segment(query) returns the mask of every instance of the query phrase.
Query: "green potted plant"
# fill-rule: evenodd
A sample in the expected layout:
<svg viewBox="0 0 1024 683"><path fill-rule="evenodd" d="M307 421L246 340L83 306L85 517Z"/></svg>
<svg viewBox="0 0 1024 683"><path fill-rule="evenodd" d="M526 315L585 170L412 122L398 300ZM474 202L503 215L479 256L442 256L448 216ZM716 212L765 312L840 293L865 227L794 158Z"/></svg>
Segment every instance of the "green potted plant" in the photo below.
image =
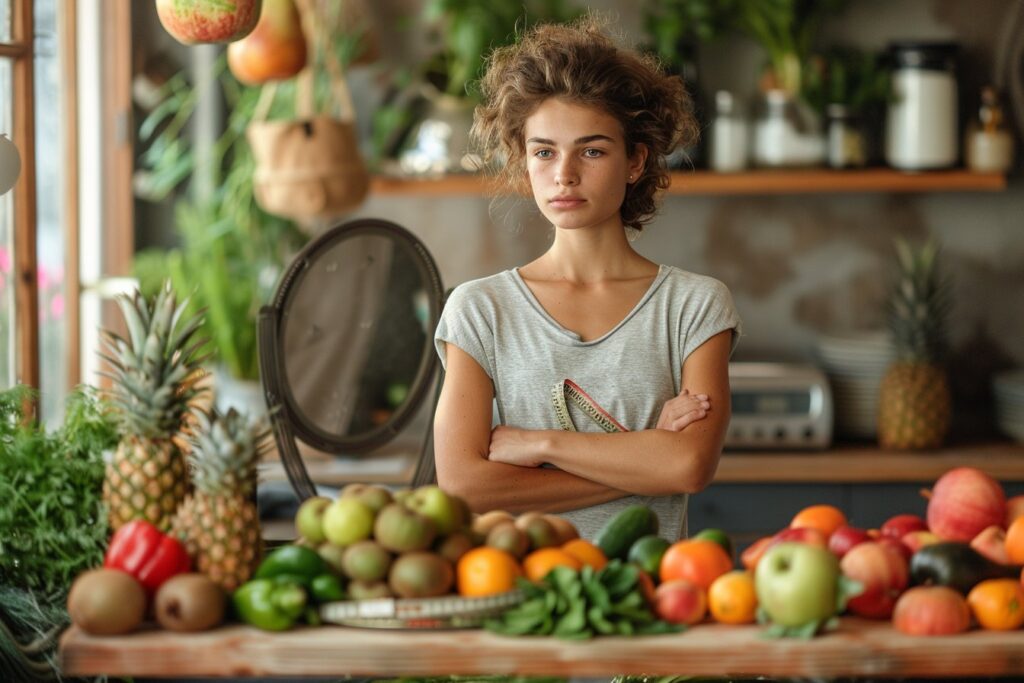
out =
<svg viewBox="0 0 1024 683"><path fill-rule="evenodd" d="M428 0L424 6L422 16L432 48L431 54L412 75L409 82L426 101L425 112L411 135L411 147L401 154L402 171L411 174L435 174L476 169L463 163L463 156L468 148L468 134L477 97L472 85L480 75L486 55L493 49L514 42L516 33L538 23L563 22L578 16L579 12L570 8L565 0L525 0L520 3L495 3L484 0ZM378 116L378 122L402 123L401 115Z"/></svg>
<svg viewBox="0 0 1024 683"><path fill-rule="evenodd" d="M136 179L136 192L149 201L173 201L178 245L170 249L150 248L136 254L134 270L144 294L152 295L168 277L181 297L190 296L190 310L205 309L203 335L210 339L215 353L218 375L222 380L258 381L256 322L259 307L267 300L288 258L301 246L304 237L293 223L262 211L253 200L253 158L245 138L245 129L253 117L259 97L259 88L244 86L232 77L221 59L217 66L217 78L229 112L225 129L210 151L209 186L200 187L196 149L181 132L194 114L197 93L180 73L165 85L165 98L140 125L140 138L148 144L140 159L141 172ZM289 84L283 84L281 90L294 90ZM288 92L275 107L284 105Z"/></svg>

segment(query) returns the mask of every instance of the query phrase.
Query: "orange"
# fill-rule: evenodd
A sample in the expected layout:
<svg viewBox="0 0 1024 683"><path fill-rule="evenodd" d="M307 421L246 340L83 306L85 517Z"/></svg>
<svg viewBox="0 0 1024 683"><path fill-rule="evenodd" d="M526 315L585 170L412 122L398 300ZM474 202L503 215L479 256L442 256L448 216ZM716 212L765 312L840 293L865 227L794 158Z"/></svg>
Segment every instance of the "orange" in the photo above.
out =
<svg viewBox="0 0 1024 683"><path fill-rule="evenodd" d="M1016 579L1007 578L1003 579L991 579L980 582L968 593L967 602L976 620L982 628L992 630L1014 630L1024 624L1024 586Z"/></svg>
<svg viewBox="0 0 1024 683"><path fill-rule="evenodd" d="M516 578L523 574L517 561L509 552L492 547L482 546L470 550L460 557L456 565L457 589L459 594L468 597L484 596L505 592L514 589Z"/></svg>
<svg viewBox="0 0 1024 683"><path fill-rule="evenodd" d="M578 571L582 566L581 560L561 549L553 546L536 550L527 555L523 560L523 567L527 578L532 581L537 582L543 579L555 566L566 566Z"/></svg>
<svg viewBox="0 0 1024 683"><path fill-rule="evenodd" d="M659 570L659 577L661 582L677 579L684 579L707 590L713 581L733 568L732 560L720 544L706 539L679 540L668 548L662 558Z"/></svg>
<svg viewBox="0 0 1024 683"><path fill-rule="evenodd" d="M799 511L794 517L790 524L790 528L812 528L821 531L828 539L834 531L840 527L848 525L848 521L844 513L834 505L820 504L806 507Z"/></svg>
<svg viewBox="0 0 1024 683"><path fill-rule="evenodd" d="M722 575L713 582L708 590L708 600L710 613L716 621L728 624L747 624L755 621L758 602L756 596L754 580L751 572L743 570L733 570Z"/></svg>
<svg viewBox="0 0 1024 683"><path fill-rule="evenodd" d="M592 543L582 538L577 538L566 542L561 547L562 550L580 561L582 565L589 566L596 570L600 570L606 565L608 560L601 549Z"/></svg>
<svg viewBox="0 0 1024 683"><path fill-rule="evenodd" d="M1024 516L1015 518L1007 530L1005 538L1005 547L1010 561L1014 564L1024 564Z"/></svg>

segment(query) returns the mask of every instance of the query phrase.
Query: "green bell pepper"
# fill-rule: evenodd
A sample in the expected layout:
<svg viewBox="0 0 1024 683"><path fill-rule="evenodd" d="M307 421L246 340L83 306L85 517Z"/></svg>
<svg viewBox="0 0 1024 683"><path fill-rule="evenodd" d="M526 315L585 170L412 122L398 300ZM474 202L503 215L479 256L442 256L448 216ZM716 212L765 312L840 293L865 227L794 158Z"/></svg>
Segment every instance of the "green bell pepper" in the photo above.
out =
<svg viewBox="0 0 1024 683"><path fill-rule="evenodd" d="M279 584L270 579L254 579L244 584L232 594L232 600L236 613L243 622L264 630L277 631L287 630L304 614L307 604L307 593L303 587L293 583Z"/></svg>
<svg viewBox="0 0 1024 683"><path fill-rule="evenodd" d="M306 547L295 545L285 545L271 551L259 566L254 576L257 579L271 579L283 575L288 575L294 577L290 582L298 583L308 586L315 577L328 572L328 565L318 553Z"/></svg>
<svg viewBox="0 0 1024 683"><path fill-rule="evenodd" d="M343 600L346 598L345 592L338 577L330 573L326 573L315 577L311 582L310 587L314 600L321 603Z"/></svg>

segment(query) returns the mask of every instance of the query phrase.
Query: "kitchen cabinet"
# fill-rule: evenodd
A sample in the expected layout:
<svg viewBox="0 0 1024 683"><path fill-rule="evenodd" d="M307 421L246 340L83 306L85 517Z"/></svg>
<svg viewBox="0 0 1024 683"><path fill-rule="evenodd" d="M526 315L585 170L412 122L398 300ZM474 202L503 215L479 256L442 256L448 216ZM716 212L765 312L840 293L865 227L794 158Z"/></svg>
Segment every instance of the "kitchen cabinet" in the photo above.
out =
<svg viewBox="0 0 1024 683"><path fill-rule="evenodd" d="M951 676L1024 676L1024 632L976 631L945 637L911 637L895 631L888 622L843 617L837 630L810 640L773 640L762 637L762 627L705 623L679 634L639 637L602 637L587 641L567 641L551 637L505 637L478 630L452 631L393 631L324 626L273 634L242 626L228 626L204 633L182 634L153 630L112 637L92 637L73 627L62 635L60 657L65 676L321 676L357 675L406 676L489 674L547 675L574 677L607 677L615 674L746 676L947 678Z"/></svg>
<svg viewBox="0 0 1024 683"><path fill-rule="evenodd" d="M963 169L917 173L906 173L887 168L876 168L860 170L834 170L816 168L797 170L760 170L735 173L718 173L706 171L673 171L669 195L704 195L850 193L878 192L891 193L969 192L996 192L1006 189L1006 176L998 173L975 173ZM371 193L377 195L429 196L434 197L464 195L492 195L500 191L490 177L472 174L461 174L432 179L377 176L371 182Z"/></svg>

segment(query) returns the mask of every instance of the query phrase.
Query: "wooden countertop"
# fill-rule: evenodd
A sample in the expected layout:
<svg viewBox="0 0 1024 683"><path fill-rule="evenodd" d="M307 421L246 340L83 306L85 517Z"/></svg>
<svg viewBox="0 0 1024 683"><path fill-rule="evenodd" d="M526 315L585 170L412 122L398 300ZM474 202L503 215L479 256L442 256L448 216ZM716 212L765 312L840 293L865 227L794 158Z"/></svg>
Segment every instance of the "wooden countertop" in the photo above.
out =
<svg viewBox="0 0 1024 683"><path fill-rule="evenodd" d="M283 633L269 633L242 626L229 626L196 635L153 630L117 637L92 637L73 627L64 633L60 645L63 673L68 676L277 676L501 674L578 676L606 676L618 674L756 675L814 677L855 676L941 678L952 676L997 676L1024 675L1024 631L1005 632L977 631L946 637L909 637L894 630L889 623L843 617L838 631L806 641L764 639L761 627L702 624L680 634L640 637L605 637L583 642L568 642L554 638L498 636L481 630L420 632L359 629L332 626L298 629Z"/></svg>
<svg viewBox="0 0 1024 683"><path fill-rule="evenodd" d="M714 483L931 483L949 469L960 466L974 466L1003 482L1024 482L1024 445L1006 441L964 444L932 451L912 452L882 450L873 445L839 445L826 451L774 452L724 452L719 463Z"/></svg>

